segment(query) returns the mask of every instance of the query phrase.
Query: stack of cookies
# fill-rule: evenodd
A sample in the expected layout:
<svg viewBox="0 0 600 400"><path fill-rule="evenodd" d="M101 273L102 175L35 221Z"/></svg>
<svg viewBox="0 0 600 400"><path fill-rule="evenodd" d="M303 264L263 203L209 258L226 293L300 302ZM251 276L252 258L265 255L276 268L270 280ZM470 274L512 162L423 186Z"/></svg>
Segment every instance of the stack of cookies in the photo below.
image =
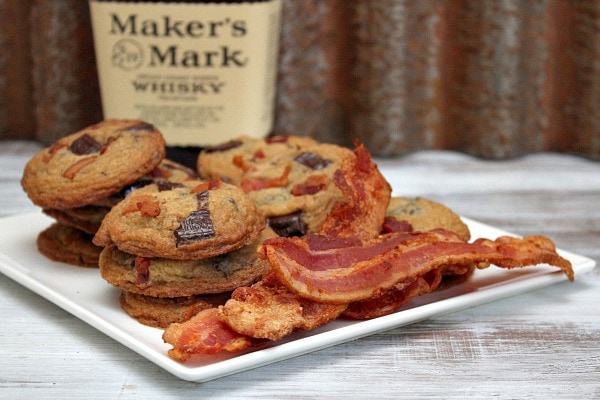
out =
<svg viewBox="0 0 600 400"><path fill-rule="evenodd" d="M86 267L99 267L101 276L122 290L120 300L122 308L141 322L162 328L174 321L183 321L202 309L224 303L235 288L256 282L266 270L266 263L258 259L256 249L264 239L276 235L265 228L264 219L248 196L239 189L226 183L201 181L195 171L165 158L165 143L161 133L150 124L137 120L107 120L64 138L35 155L25 167L21 184L31 200L57 221L37 236L38 251L53 260Z"/></svg>
<svg viewBox="0 0 600 400"><path fill-rule="evenodd" d="M122 290L120 301L123 309L144 324L165 328L169 323L187 320L201 310L223 304L237 287L250 285L260 279L268 268L268 264L258 257L257 249L264 240L275 235L270 229L265 229L264 220L249 197L239 188L221 181L190 180L182 183L154 183L136 190L110 210L94 238L94 243L104 247L100 257L100 273L105 280Z"/></svg>

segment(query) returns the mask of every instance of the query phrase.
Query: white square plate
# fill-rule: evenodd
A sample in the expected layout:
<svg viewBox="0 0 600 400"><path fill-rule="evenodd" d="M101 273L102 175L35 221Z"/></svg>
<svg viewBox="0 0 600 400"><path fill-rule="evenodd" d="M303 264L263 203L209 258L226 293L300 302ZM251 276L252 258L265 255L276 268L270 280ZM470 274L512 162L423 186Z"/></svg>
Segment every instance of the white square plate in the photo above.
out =
<svg viewBox="0 0 600 400"><path fill-rule="evenodd" d="M100 277L97 269L82 268L51 261L37 251L36 240L38 234L54 221L41 213L34 213L0 218L0 272L40 295L181 379L202 382L261 366L436 316L537 289L566 280L565 276L555 268L541 266L509 271L492 267L485 270L479 270L466 282L445 290L419 297L401 310L393 314L365 321L353 321L337 320L313 331L295 333L285 340L243 352L216 356L206 356L187 363L176 362L166 355L170 347L162 341L162 330L142 325L122 311L118 303L119 292ZM484 237L492 239L509 233L465 218L474 238ZM588 258L560 250L561 255L572 262L576 277L593 269L596 263Z"/></svg>

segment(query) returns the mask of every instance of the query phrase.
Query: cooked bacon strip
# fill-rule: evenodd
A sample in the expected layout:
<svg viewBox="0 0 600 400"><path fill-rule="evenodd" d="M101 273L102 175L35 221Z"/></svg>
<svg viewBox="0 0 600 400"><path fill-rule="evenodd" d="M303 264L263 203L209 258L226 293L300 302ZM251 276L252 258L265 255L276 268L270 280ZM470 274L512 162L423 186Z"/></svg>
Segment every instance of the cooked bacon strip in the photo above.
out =
<svg viewBox="0 0 600 400"><path fill-rule="evenodd" d="M233 292L231 298L219 310L219 318L235 331L248 336L272 340L279 340L287 336L296 330L311 330L335 319L345 310L346 305L321 303L302 298L291 292L273 276L269 276L250 287L240 287Z"/></svg>
<svg viewBox="0 0 600 400"><path fill-rule="evenodd" d="M480 239L472 243L465 243L456 234L441 230L419 233L391 233L357 245L320 250L310 241L319 242L325 240L315 236L299 238L276 238L266 241L262 247L262 254L269 262L280 280L292 291L302 297L316 301L332 303L347 303L364 300L378 296L400 282L420 276L443 265L463 265L473 263L481 269L493 264L503 268L513 268L546 263L560 268L573 281L573 272L570 262L557 254L553 242L544 237L535 236L522 239L503 237L496 240Z"/></svg>
<svg viewBox="0 0 600 400"><path fill-rule="evenodd" d="M379 234L385 217L390 198L391 188L389 184L381 174L376 164L372 162L370 154L364 145L357 142L354 153L356 157L343 161L341 168L334 173L334 182L346 198L346 203L335 205L322 226L321 233L341 237L358 237L362 239L371 238Z"/></svg>
<svg viewBox="0 0 600 400"><path fill-rule="evenodd" d="M232 298L223 306L202 311L188 321L169 325L163 335L163 340L174 347L169 352L169 356L178 361L185 361L195 354L215 354L222 351L235 352L264 343L266 339L273 340L281 339L298 329L311 330L337 318L347 306L321 303L303 299L289 292L282 284L277 282L276 277L270 276L252 286L238 288L232 294Z"/></svg>
<svg viewBox="0 0 600 400"><path fill-rule="evenodd" d="M201 311L189 320L182 323L174 323L168 326L164 332L162 337L165 342L174 346L168 352L169 356L176 360L185 361L195 354L215 354L222 351L235 352L261 343L260 341L248 337L235 332L219 320L217 307Z"/></svg>
<svg viewBox="0 0 600 400"><path fill-rule="evenodd" d="M261 248L261 256L268 260L272 267L271 273L251 287L238 288L224 306L201 313L184 324L174 324L165 331L164 340L175 347L168 354L173 358L184 361L194 354L212 354L223 350L235 351L252 345L261 339L278 340L299 329L313 329L338 317L341 313L356 318L370 318L391 313L411 298L437 289L446 271L452 275L469 274L473 267L482 268L495 264L503 268L512 268L545 263L559 267L573 281L573 271L570 263L557 254L553 243L547 238L535 236L522 239L503 237L495 240L481 239L467 244L454 233L442 230L418 233L406 232L407 226L389 226L389 230L401 230L378 236L382 227L389 201L390 187L371 160L365 147L357 143L356 158L344 163L334 176L334 182L346 197L347 203L335 206L324 225L320 235L310 235L299 238L275 238L266 241ZM274 182L246 182L246 192L265 183L272 186Z"/></svg>
<svg viewBox="0 0 600 400"><path fill-rule="evenodd" d="M444 266L427 272L423 275L400 282L391 289L376 297L361 301L350 303L342 315L355 319L370 319L390 314L397 311L401 307L413 298L425 294L430 293L446 285L446 281L448 285L461 282L471 275L475 267L472 263L465 265L460 265Z"/></svg>

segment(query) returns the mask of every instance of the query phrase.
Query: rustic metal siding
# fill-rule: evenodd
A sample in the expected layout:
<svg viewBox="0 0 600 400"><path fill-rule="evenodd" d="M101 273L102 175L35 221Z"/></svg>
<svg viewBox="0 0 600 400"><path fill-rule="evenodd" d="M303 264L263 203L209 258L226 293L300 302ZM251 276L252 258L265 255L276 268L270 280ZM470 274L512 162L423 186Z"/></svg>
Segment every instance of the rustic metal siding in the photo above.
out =
<svg viewBox="0 0 600 400"><path fill-rule="evenodd" d="M290 0L284 0L274 133L298 134L347 145L355 138L365 143L375 155L391 156L422 149L449 149L489 158L506 158L534 152L548 151L569 152L600 160L600 0ZM0 0L0 11L5 22L0 27L0 138L35 137L46 144L102 118L87 1L75 0L38 1Z"/></svg>

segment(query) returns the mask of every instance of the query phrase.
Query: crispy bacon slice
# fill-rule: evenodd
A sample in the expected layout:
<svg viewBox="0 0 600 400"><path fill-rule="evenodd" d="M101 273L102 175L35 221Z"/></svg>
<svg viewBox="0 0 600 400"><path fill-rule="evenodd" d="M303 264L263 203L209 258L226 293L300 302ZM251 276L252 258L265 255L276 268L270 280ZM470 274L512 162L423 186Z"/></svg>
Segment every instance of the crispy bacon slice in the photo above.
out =
<svg viewBox="0 0 600 400"><path fill-rule="evenodd" d="M444 266L427 272L423 275L400 282L391 289L378 296L366 300L350 303L342 315L354 319L370 319L390 314L396 311L413 298L425 294L430 293L446 285L452 285L463 281L472 273L475 268L473 264L462 265Z"/></svg>
<svg viewBox="0 0 600 400"><path fill-rule="evenodd" d="M231 298L223 306L202 311L188 321L169 325L163 335L163 340L174 347L169 350L169 357L179 361L187 361L193 354L215 354L223 351L234 352L265 343L266 339L278 341L298 329L311 330L335 319L345 310L346 306L313 302L291 293L272 275L249 287L240 287L233 292Z"/></svg>
<svg viewBox="0 0 600 400"><path fill-rule="evenodd" d="M346 198L346 203L335 205L322 226L321 233L341 237L358 237L364 239L371 238L379 234L385 217L390 198L391 188L389 184L380 172L376 164L372 162L370 154L364 145L356 142L354 152L357 157L343 161L341 168L334 173L334 182Z"/></svg>
<svg viewBox="0 0 600 400"><path fill-rule="evenodd" d="M180 361L187 361L193 354L215 354L223 351L234 352L239 351L252 346L260 344L260 341L240 334L234 331L218 319L218 308L212 308L201 311L189 320L182 323L174 323L168 326L164 332L162 337L165 342L173 346L168 353L171 358Z"/></svg>
<svg viewBox="0 0 600 400"><path fill-rule="evenodd" d="M356 143L355 158L346 161L334 176L334 182L347 199L347 203L335 205L319 234L292 238L278 237L265 241L260 251L261 256L269 261L272 268L269 274L253 286L238 288L224 306L202 312L183 324L174 324L166 329L163 339L174 346L168 353L172 358L184 361L194 354L212 354L222 351L238 351L266 340L278 340L299 329L314 329L344 314L353 318L371 318L391 313L411 298L437 289L446 274L453 276L468 276L474 268L486 268L493 264L503 268L513 268L544 263L558 267L572 280L574 276L570 262L558 255L553 243L548 238L537 236L522 238L501 237L495 240L480 239L468 244L454 233L443 230L412 232L412 227L400 224L389 225L380 236L389 201L390 187L372 161L365 147ZM247 192L258 188L278 186L287 176L286 172L281 177L270 181L245 183Z"/></svg>
<svg viewBox="0 0 600 400"><path fill-rule="evenodd" d="M262 247L262 256L267 259L280 280L292 291L302 297L316 301L331 303L347 303L360 301L379 296L399 283L425 274L443 265L463 265L472 263L481 269L493 264L503 268L515 268L545 263L559 268L573 281L573 272L570 262L557 254L553 242L544 237L534 236L523 238L502 237L495 240L479 239L472 243L465 243L454 233L442 230L435 230L421 233L392 233L358 244L323 247L322 242L334 242L328 237L309 236L301 238L276 238L266 241Z"/></svg>
<svg viewBox="0 0 600 400"><path fill-rule="evenodd" d="M273 276L264 278L250 287L240 287L233 292L231 298L219 310L219 319L235 331L248 336L272 340L279 340L287 336L296 330L311 330L337 318L346 308L346 304L328 304L316 302L302 298L291 292Z"/></svg>

